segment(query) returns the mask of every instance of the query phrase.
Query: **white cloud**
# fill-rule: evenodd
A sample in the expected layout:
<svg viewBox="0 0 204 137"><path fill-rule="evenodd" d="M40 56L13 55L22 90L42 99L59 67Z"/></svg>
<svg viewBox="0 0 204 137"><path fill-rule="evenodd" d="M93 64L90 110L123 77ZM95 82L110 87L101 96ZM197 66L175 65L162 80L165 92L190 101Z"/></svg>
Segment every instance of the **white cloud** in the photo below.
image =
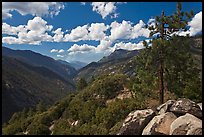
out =
<svg viewBox="0 0 204 137"><path fill-rule="evenodd" d="M143 41L138 42L140 43L135 43L127 42L129 43L120 42L115 44L112 49L115 49L113 51L117 49L133 50L135 50L143 49L144 48L143 43ZM149 42L149 40L145 40L148 42Z"/></svg>
<svg viewBox="0 0 204 137"><path fill-rule="evenodd" d="M53 49L49 52L54 53L63 53L66 52L62 49L58 50L57 49Z"/></svg>
<svg viewBox="0 0 204 137"><path fill-rule="evenodd" d="M65 56L63 55L57 55L57 57L63 58Z"/></svg>
<svg viewBox="0 0 204 137"><path fill-rule="evenodd" d="M70 34L66 34L65 37L65 41L76 42L82 40L86 40L88 36L88 32L87 28L88 30L88 25L83 25L85 26L79 26L74 29L72 29Z"/></svg>
<svg viewBox="0 0 204 137"><path fill-rule="evenodd" d="M92 4L91 4L93 8L91 9L94 11L95 11L101 15L103 19L110 14L115 12L116 8L116 2L92 2Z"/></svg>
<svg viewBox="0 0 204 137"><path fill-rule="evenodd" d="M94 51L96 47L94 46L92 46L87 44L79 45L76 44L72 45L67 51L70 53L68 54L73 54L79 52L83 53L86 52L90 51Z"/></svg>
<svg viewBox="0 0 204 137"><path fill-rule="evenodd" d="M81 5L85 5L87 3L85 2L80 2Z"/></svg>
<svg viewBox="0 0 204 137"><path fill-rule="evenodd" d="M65 50L61 49L57 52L59 53L63 53L64 51Z"/></svg>
<svg viewBox="0 0 204 137"><path fill-rule="evenodd" d="M106 50L110 47L113 42L112 39L111 41L107 35L105 38L100 41L100 43L96 48L96 52L102 52Z"/></svg>
<svg viewBox="0 0 204 137"><path fill-rule="evenodd" d="M111 35L109 36L110 38L110 39L114 41L114 40L123 38L124 39L128 38L130 36L132 27L131 24L131 22L123 20L122 23L119 23L115 21L111 23L110 28L111 26L111 31L110 29Z"/></svg>
<svg viewBox="0 0 204 137"><path fill-rule="evenodd" d="M105 33L109 27L107 24L107 26L103 23L92 23L90 27L88 28L89 32L88 36L89 40L102 40L106 35L106 33Z"/></svg>
<svg viewBox="0 0 204 137"><path fill-rule="evenodd" d="M59 28L52 33L56 33L55 34L53 38L55 42L76 42L88 40L99 41L101 43L99 47L102 48L103 45L108 45L112 44L115 40L122 39L134 39L140 36L148 37L149 35L149 30L146 28L144 28L145 23L141 20L140 19L139 23L134 26L130 21L126 21L124 20L120 23L119 23L115 21L110 24L111 25L106 25L103 23L92 23L89 25L87 24L82 26L78 26L70 31L70 33L64 35L64 33L61 28ZM108 37L107 33L110 28L110 34ZM105 43L111 43L109 44L103 44Z"/></svg>
<svg viewBox="0 0 204 137"><path fill-rule="evenodd" d="M53 16L54 15L58 15L61 9L64 9L64 7L63 3L55 2L2 2L2 18L4 19L12 17L12 14L10 12L15 10L16 11L20 13L20 14L24 16L25 15L30 14L34 16L38 16L49 15Z"/></svg>
<svg viewBox="0 0 204 137"><path fill-rule="evenodd" d="M191 20L188 24L188 26L190 26L189 32L190 30L190 36L193 36L200 32L202 32L202 11L201 11L195 15L192 20L192 22Z"/></svg>
<svg viewBox="0 0 204 137"><path fill-rule="evenodd" d="M188 22L188 26L190 27L189 30L185 31L181 31L175 32L172 34L171 35L175 34L181 36L186 36L188 34L191 36L193 36L200 32L202 32L202 11L201 11L195 15L192 19L192 20Z"/></svg>
<svg viewBox="0 0 204 137"><path fill-rule="evenodd" d="M17 27L11 26L6 23L2 23L2 34L15 35L19 34L18 33L22 31L26 31L25 25L20 25Z"/></svg>
<svg viewBox="0 0 204 137"><path fill-rule="evenodd" d="M138 21L140 22L134 26L131 25L133 24L129 21L127 21L123 20L122 23L119 23L115 21L111 23L110 27L111 27L110 33L111 31L110 39L114 41L114 40L121 39L134 39L139 37L140 36L149 37L149 35L150 31L146 28L144 28L145 24L142 20Z"/></svg>
<svg viewBox="0 0 204 137"><path fill-rule="evenodd" d="M2 39L2 43L13 44L22 44L22 42L18 39L16 37L12 37L8 36L9 37L3 37Z"/></svg>
<svg viewBox="0 0 204 137"><path fill-rule="evenodd" d="M36 17L31 20L28 21L27 25L22 25L15 27L9 25L4 23L2 24L3 34L14 35L18 36L16 37L10 37L12 36L6 37L2 37L5 39L1 41L4 43L13 44L33 44L38 45L43 41L47 41L52 42L53 40L52 36L50 36L47 32L51 31L53 27L52 25L47 25L47 22L40 17ZM10 40L12 41L7 41Z"/></svg>
<svg viewBox="0 0 204 137"><path fill-rule="evenodd" d="M47 25L47 22L40 17L34 17L33 19L28 21L26 28L29 30L35 31L39 33L44 33L46 31L51 31L53 27L52 25Z"/></svg>
<svg viewBox="0 0 204 137"><path fill-rule="evenodd" d="M49 52L54 53L59 51L55 49L53 49Z"/></svg>
<svg viewBox="0 0 204 137"><path fill-rule="evenodd" d="M144 28L145 24L141 19L138 24L137 24L133 27L132 32L130 38L133 39L138 38L140 36L149 37L149 35L150 31L146 28Z"/></svg>
<svg viewBox="0 0 204 137"><path fill-rule="evenodd" d="M64 32L62 32L62 28L59 28L52 33L56 33L55 34L53 37L54 41L57 42L62 42L64 40L63 36Z"/></svg>

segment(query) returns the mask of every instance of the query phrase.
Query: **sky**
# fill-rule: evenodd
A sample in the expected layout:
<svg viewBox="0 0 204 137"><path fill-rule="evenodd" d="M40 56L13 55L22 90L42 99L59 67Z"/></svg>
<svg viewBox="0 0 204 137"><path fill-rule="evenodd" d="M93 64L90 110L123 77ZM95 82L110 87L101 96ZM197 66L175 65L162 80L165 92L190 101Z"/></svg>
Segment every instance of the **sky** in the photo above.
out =
<svg viewBox="0 0 204 137"><path fill-rule="evenodd" d="M107 56L117 49L124 49L129 50L142 49L143 47L142 40L149 40L149 30L144 27L146 25L154 25L154 17L160 15L163 9L166 15L172 15L176 10L176 2L2 2L2 46L4 46L12 49L27 50L31 50L56 59L64 60L70 62L75 61L79 61L88 63L100 60L103 56ZM182 2L182 11L187 11L194 10L194 16L188 23L188 28L187 32L179 32L178 35L185 35L188 33L193 36L202 32L202 2Z"/></svg>

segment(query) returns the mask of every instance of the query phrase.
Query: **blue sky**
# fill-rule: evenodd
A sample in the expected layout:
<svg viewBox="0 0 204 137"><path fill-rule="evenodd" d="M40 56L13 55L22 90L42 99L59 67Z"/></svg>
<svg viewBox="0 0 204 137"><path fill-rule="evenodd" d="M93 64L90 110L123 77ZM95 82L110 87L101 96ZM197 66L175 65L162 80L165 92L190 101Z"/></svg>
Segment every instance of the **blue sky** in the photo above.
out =
<svg viewBox="0 0 204 137"><path fill-rule="evenodd" d="M139 49L142 48L140 41L144 39L148 39L148 31L142 27L156 16L161 14L161 11L164 10L165 14L168 15L172 14L176 9L176 2L135 2L119 3L113 2L103 3L105 2L98 3L94 2L94 3L89 2L85 3L75 2L58 3L44 2L30 2L26 3L14 2L4 2L2 5L2 45L14 49L22 49L31 50L56 59L62 59L68 61L80 61L89 63L93 61L97 61L103 57L108 55L116 49L121 48L129 50ZM193 35L202 31L202 2L182 2L182 11L187 11L194 10L195 15L190 24L189 33Z"/></svg>

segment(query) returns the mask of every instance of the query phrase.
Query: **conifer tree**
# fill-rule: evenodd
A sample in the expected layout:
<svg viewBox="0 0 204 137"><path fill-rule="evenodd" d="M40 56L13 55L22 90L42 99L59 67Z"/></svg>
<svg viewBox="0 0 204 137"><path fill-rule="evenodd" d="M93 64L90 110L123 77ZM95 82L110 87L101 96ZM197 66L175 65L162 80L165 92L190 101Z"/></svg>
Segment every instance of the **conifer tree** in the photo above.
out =
<svg viewBox="0 0 204 137"><path fill-rule="evenodd" d="M155 23L156 24L147 26L150 31L150 37L155 36L157 33L157 37L152 39L150 42L153 46L147 46L147 44L144 40L143 45L146 47L137 58L138 62L137 61L138 64L136 72L137 73L136 78L138 79L138 83L134 86L140 90L149 88L156 89L157 85L159 88L159 101L161 105L164 101L165 79L165 78L167 74L168 70L166 67L167 62L172 63L173 62L168 62L170 56L167 55L170 51L167 50L172 50L171 47L170 43L175 40L177 36L177 32L184 31L188 30L187 29L188 21L192 18L194 14L192 10L190 13L186 12L181 12L182 6L181 8L181 3L177 3L177 10L174 14L169 16L165 16L165 14L163 10L161 16L156 16L155 19ZM181 69L179 70L176 71L186 71ZM167 47L170 46L170 48Z"/></svg>

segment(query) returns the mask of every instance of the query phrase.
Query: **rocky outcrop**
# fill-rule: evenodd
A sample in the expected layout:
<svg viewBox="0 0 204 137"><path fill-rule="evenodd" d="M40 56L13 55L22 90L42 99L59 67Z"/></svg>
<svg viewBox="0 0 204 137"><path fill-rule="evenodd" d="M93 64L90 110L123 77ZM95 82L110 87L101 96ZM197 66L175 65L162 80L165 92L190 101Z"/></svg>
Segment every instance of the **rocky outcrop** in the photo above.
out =
<svg viewBox="0 0 204 137"><path fill-rule="evenodd" d="M194 102L188 99L182 98L183 99L179 99L170 107L170 111L176 114L177 115L186 115L184 114L189 113L197 117L201 118L202 116L202 111L198 105Z"/></svg>
<svg viewBox="0 0 204 137"><path fill-rule="evenodd" d="M187 113L183 116L181 116L174 121L171 125L170 131L170 135L202 135L202 120L201 120L194 116L188 113Z"/></svg>
<svg viewBox="0 0 204 137"><path fill-rule="evenodd" d="M148 109L144 110L137 110L133 112L130 113L125 120L122 126L122 127L119 132L118 135L139 135L141 134L143 129L153 117L154 117L155 113L152 109Z"/></svg>
<svg viewBox="0 0 204 137"><path fill-rule="evenodd" d="M124 87L124 89L119 92L119 93L115 98L107 100L106 102L106 106L107 105L113 102L117 99L123 100L124 99L128 98L132 98L132 94L130 90L128 88Z"/></svg>
<svg viewBox="0 0 204 137"><path fill-rule="evenodd" d="M199 106L202 111L202 103L198 103L197 105Z"/></svg>
<svg viewBox="0 0 204 137"><path fill-rule="evenodd" d="M170 126L173 121L177 118L172 112L168 112L163 114L162 114L154 117L148 124L144 129L142 133L142 135L168 135L170 131Z"/></svg>
<svg viewBox="0 0 204 137"><path fill-rule="evenodd" d="M163 114L168 111L169 111L169 109L175 102L175 100L168 100L167 102L163 104L158 107L157 108L158 112L159 110L158 114Z"/></svg>
<svg viewBox="0 0 204 137"><path fill-rule="evenodd" d="M117 135L202 135L202 103L197 104L194 102L188 99L182 98L183 99L174 100L170 100L163 104L157 107L156 111L151 110L153 109L138 110L131 112L124 121L122 126L119 131Z"/></svg>

